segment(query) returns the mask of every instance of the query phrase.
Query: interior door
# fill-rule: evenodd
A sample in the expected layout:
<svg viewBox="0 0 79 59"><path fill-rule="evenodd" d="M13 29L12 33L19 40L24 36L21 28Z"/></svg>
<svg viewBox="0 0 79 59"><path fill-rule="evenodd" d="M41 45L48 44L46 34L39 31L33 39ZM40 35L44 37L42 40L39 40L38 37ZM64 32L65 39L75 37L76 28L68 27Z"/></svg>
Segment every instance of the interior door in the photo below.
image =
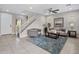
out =
<svg viewBox="0 0 79 59"><path fill-rule="evenodd" d="M4 13L2 13L1 16L1 34L11 34L12 32L12 26L11 28L12 24L12 15Z"/></svg>

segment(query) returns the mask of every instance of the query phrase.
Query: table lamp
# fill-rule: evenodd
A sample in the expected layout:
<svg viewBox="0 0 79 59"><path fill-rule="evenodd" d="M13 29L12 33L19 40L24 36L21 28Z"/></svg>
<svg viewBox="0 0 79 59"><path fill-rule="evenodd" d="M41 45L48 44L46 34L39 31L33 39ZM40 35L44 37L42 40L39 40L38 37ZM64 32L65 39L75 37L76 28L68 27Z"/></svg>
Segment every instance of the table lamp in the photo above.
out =
<svg viewBox="0 0 79 59"><path fill-rule="evenodd" d="M72 31L74 28L74 23L70 23L70 27Z"/></svg>

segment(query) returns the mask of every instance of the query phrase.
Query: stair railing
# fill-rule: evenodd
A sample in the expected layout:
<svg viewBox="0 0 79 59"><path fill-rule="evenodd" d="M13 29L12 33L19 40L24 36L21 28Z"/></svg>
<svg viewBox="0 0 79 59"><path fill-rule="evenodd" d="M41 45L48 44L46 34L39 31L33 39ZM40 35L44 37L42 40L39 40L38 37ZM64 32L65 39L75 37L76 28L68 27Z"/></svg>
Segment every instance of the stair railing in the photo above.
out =
<svg viewBox="0 0 79 59"><path fill-rule="evenodd" d="M33 16L29 19L28 20L28 21L23 24L22 25L20 31L21 34L28 26L29 28L29 24L30 25L40 17L41 16Z"/></svg>

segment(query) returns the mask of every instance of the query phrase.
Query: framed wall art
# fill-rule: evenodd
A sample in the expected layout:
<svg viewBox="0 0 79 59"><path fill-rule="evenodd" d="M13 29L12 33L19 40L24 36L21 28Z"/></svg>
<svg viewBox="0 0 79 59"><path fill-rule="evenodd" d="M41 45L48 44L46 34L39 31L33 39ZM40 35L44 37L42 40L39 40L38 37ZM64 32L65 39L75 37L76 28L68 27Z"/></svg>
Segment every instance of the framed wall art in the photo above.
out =
<svg viewBox="0 0 79 59"><path fill-rule="evenodd" d="M62 17L58 17L60 18L54 18L54 27L64 27L64 18Z"/></svg>

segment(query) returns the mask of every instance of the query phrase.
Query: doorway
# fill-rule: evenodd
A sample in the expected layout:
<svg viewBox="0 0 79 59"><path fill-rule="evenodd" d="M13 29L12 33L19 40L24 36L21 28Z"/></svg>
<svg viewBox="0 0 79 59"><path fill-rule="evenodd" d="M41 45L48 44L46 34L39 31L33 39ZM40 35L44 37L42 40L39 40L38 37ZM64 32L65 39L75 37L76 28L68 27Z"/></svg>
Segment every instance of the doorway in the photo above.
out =
<svg viewBox="0 0 79 59"><path fill-rule="evenodd" d="M1 13L1 35L6 34L11 34L12 32L12 15L5 13Z"/></svg>

